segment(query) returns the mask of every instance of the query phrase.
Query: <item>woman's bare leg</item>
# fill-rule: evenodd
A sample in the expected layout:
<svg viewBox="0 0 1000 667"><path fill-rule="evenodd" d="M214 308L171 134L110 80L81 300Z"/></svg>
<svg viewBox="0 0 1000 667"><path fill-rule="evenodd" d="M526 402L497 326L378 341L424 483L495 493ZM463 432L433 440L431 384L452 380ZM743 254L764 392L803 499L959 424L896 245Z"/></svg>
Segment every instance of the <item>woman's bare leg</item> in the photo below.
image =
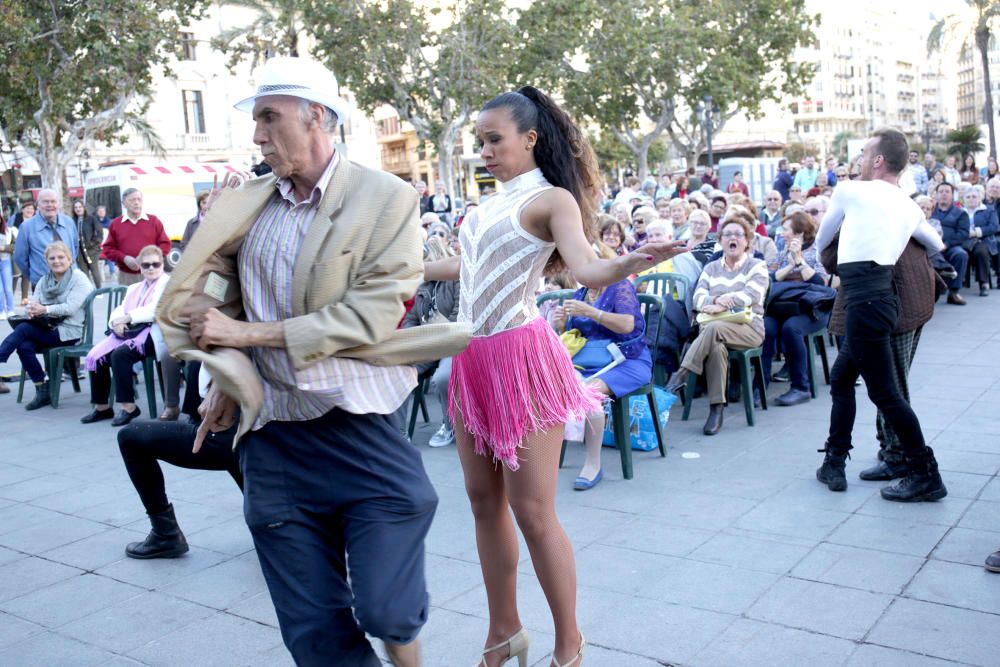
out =
<svg viewBox="0 0 1000 667"><path fill-rule="evenodd" d="M576 580L575 559L571 544L556 515L555 504L559 460L564 427L560 425L543 432L537 432L528 436L519 452L520 467L516 472L503 468L503 475L507 496L532 558L532 563L552 613L555 631L554 658L560 663L568 661L577 654L582 639L576 620Z"/></svg>
<svg viewBox="0 0 1000 667"><path fill-rule="evenodd" d="M487 595L490 623L484 647L494 646L508 639L522 627L517 610L516 580L519 551L518 541L508 504L501 467L495 464L490 456L480 456L475 453L473 437L466 431L461 415L456 414L455 431L458 452L463 469L466 488L475 521L477 546ZM485 655L488 667L494 667L509 656L505 649Z"/></svg>
<svg viewBox="0 0 1000 667"><path fill-rule="evenodd" d="M606 419L603 409L587 414L585 422L584 440L585 448L585 461L579 475L589 480L594 479L601 468L601 451ZM607 385L600 378L588 382L588 385L597 389L606 396L610 397L611 393Z"/></svg>

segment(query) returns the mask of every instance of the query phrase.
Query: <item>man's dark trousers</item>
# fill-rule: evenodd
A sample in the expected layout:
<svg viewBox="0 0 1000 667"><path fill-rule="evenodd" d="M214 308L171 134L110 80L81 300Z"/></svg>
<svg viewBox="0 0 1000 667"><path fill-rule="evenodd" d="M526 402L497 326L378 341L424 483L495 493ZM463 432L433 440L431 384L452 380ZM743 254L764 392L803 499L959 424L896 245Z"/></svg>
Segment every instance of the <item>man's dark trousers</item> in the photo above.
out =
<svg viewBox="0 0 1000 667"><path fill-rule="evenodd" d="M401 645L414 640L427 617L429 602L425 582L424 541L437 506L437 496L424 470L419 452L403 435L392 415L357 415L335 408L321 418L299 422L271 422L241 439L239 453L245 482L244 511L277 614L284 642L299 666L381 667L364 633Z"/></svg>
<svg viewBox="0 0 1000 667"><path fill-rule="evenodd" d="M922 330L922 326L914 330L900 333L895 333L890 336L890 344L892 359L893 379L903 398L909 403L910 399L908 380L908 373L916 352ZM902 444L900 439L883 413L878 411L876 419L876 433L880 446L878 458L894 466L898 466L905 463Z"/></svg>

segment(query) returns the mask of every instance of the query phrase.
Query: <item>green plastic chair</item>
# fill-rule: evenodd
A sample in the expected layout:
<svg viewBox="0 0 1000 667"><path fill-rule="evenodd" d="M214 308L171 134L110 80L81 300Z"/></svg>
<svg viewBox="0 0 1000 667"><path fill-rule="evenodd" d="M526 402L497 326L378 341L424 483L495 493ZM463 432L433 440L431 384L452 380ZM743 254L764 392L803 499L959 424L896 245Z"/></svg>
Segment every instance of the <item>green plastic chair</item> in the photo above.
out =
<svg viewBox="0 0 1000 667"><path fill-rule="evenodd" d="M422 414L424 423L428 423L430 420L425 398L426 393L429 389L429 384L432 377L437 368L436 365L419 374L417 384L412 394L412 404L408 423L407 436L412 439L413 434L415 431L418 409Z"/></svg>
<svg viewBox="0 0 1000 667"><path fill-rule="evenodd" d="M762 361L762 347L757 347L744 350L729 350L729 363L731 368L734 363L739 365L740 373L742 399L745 409L747 424L751 426L755 426L753 389L755 385L760 395L762 409L767 410L767 400ZM689 372L684 393L684 408L682 418L686 422L689 417L697 382L698 374ZM752 371L753 381L750 380Z"/></svg>
<svg viewBox="0 0 1000 667"><path fill-rule="evenodd" d="M559 304L562 304L566 299L570 299L575 294L576 290L567 289L569 290L557 290L541 294L536 297L536 306L540 306L545 302L552 300L558 300Z"/></svg>
<svg viewBox="0 0 1000 667"><path fill-rule="evenodd" d="M691 287L689 278L685 275L677 273L663 272L638 276L633 282L637 289L644 284L649 286L646 292L661 296L666 295L673 296L676 292L678 301L685 301L690 293Z"/></svg>
<svg viewBox="0 0 1000 667"><path fill-rule="evenodd" d="M817 395L818 380L815 356L818 353L821 359L825 382L828 386L830 383L830 374L828 358L826 348L827 327L821 330L804 336L806 345L808 370L810 381L810 389L811 397L815 399Z"/></svg>
<svg viewBox="0 0 1000 667"><path fill-rule="evenodd" d="M660 455L665 458L666 450L654 390L654 385L652 381L626 395L611 400L611 417L616 446L619 451L624 479L632 479L634 475L629 427L630 423L629 406L629 399L634 396L645 396L654 417L653 421ZM646 321L647 333L652 329L654 334L650 337L655 343L659 335L659 318L655 317L656 322L651 322L655 313L661 312L663 305L661 297L653 294L637 294ZM566 449L566 442L564 440L560 457L560 467L562 466Z"/></svg>

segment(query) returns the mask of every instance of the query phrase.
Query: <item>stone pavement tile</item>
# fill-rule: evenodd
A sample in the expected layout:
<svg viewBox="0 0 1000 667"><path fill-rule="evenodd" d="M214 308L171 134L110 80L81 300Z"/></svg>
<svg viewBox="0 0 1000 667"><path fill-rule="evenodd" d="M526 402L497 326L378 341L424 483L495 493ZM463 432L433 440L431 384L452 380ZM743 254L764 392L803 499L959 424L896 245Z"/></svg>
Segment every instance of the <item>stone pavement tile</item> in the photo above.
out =
<svg viewBox="0 0 1000 667"><path fill-rule="evenodd" d="M902 521L873 516L853 515L828 537L828 541L832 543L911 555L923 558L929 554L948 530L946 526L935 525L912 520Z"/></svg>
<svg viewBox="0 0 1000 667"><path fill-rule="evenodd" d="M284 645L280 645L259 654L247 662L247 667L295 667L294 661Z"/></svg>
<svg viewBox="0 0 1000 667"><path fill-rule="evenodd" d="M57 474L47 474L0 487L0 497L11 500L25 502L55 493L64 494L69 494L73 488L79 485L79 479Z"/></svg>
<svg viewBox="0 0 1000 667"><path fill-rule="evenodd" d="M947 472L962 472L983 475L995 475L1000 469L1000 455L953 449L935 449L935 457L938 462L941 473L947 486ZM969 434L952 434L952 437L964 438L966 439L976 437Z"/></svg>
<svg viewBox="0 0 1000 667"><path fill-rule="evenodd" d="M46 631L43 627L34 623L16 617L6 613L0 612L0 650L12 645L32 635Z"/></svg>
<svg viewBox="0 0 1000 667"><path fill-rule="evenodd" d="M159 588L162 592L220 610L225 609L266 590L266 585L255 551L204 569Z"/></svg>
<svg viewBox="0 0 1000 667"><path fill-rule="evenodd" d="M122 496L103 501L91 506L74 510L73 515L116 527L122 527L142 521L148 526L148 521L144 508L136 495L129 498Z"/></svg>
<svg viewBox="0 0 1000 667"><path fill-rule="evenodd" d="M94 570L126 558L124 551L126 545L131 542L143 540L147 533L123 528L112 528L77 541L40 553L44 558L75 567L90 571Z"/></svg>
<svg viewBox="0 0 1000 667"><path fill-rule="evenodd" d="M254 549L253 539L243 517L239 516L214 526L192 533L185 529L183 523L181 527L189 544L233 556L245 553Z"/></svg>
<svg viewBox="0 0 1000 667"><path fill-rule="evenodd" d="M896 600L866 639L872 643L985 667L995 667L1000 650L1000 632L997 632L998 620L996 615L920 601L901 598Z"/></svg>
<svg viewBox="0 0 1000 667"><path fill-rule="evenodd" d="M50 628L55 628L93 613L108 606L121 602L144 593L143 589L88 573L84 573L0 604L0 608L7 612Z"/></svg>
<svg viewBox="0 0 1000 667"><path fill-rule="evenodd" d="M47 667L60 666L87 667L101 664L114 657L113 653L91 645L51 632L46 632L34 635L5 649L0 651L0 664L22 667Z"/></svg>
<svg viewBox="0 0 1000 667"><path fill-rule="evenodd" d="M907 597L1000 615L1000 583L996 574L988 571L980 565L969 565L930 560L907 587L904 594ZM1000 617L997 622L1000 629Z"/></svg>
<svg viewBox="0 0 1000 667"><path fill-rule="evenodd" d="M146 560L124 557L96 569L95 573L151 590L161 588L184 577L194 574L230 558L222 554L198 548L192 548L188 553L177 559L150 559ZM120 549L124 550L124 545L119 545Z"/></svg>
<svg viewBox="0 0 1000 667"><path fill-rule="evenodd" d="M425 567L427 586L432 605L440 605L481 585L483 581L481 569L478 563L473 563L427 553Z"/></svg>
<svg viewBox="0 0 1000 667"><path fill-rule="evenodd" d="M704 493L669 490L660 491L659 497L654 498L654 507L642 514L646 516L655 516L662 520L664 524L706 530L716 531L730 526L757 505L757 501L750 499L737 497L717 496Z"/></svg>
<svg viewBox="0 0 1000 667"><path fill-rule="evenodd" d="M779 492L767 499L767 503L774 503L851 513L855 511L876 493L879 487L849 479L848 487L845 492L832 493L825 485L819 483L814 475L809 479L796 479L791 481ZM822 459L815 459L813 468L818 467Z"/></svg>
<svg viewBox="0 0 1000 667"><path fill-rule="evenodd" d="M587 667L620 667L626 664L630 667L662 667L664 663L656 660L625 652L607 649L591 643L590 635L586 635L587 643L584 656ZM540 667L551 665L550 660L544 659Z"/></svg>
<svg viewBox="0 0 1000 667"><path fill-rule="evenodd" d="M149 592L106 608L63 626L58 630L62 634L76 638L117 653L126 654L181 628L200 623L218 612L159 592Z"/></svg>
<svg viewBox="0 0 1000 667"><path fill-rule="evenodd" d="M115 655L107 661L99 663L98 667L141 667L144 663L119 655Z"/></svg>
<svg viewBox="0 0 1000 667"><path fill-rule="evenodd" d="M656 600L632 597L581 586L578 596L578 614L583 632L589 643L620 652L617 665L631 665L634 654L669 664L690 662L695 655L719 636L737 618L732 615L669 604ZM588 650L585 663L590 664L591 657Z"/></svg>
<svg viewBox="0 0 1000 667"><path fill-rule="evenodd" d="M1000 502L996 502L979 500L974 502L965 515L959 523L959 527L1000 532Z"/></svg>
<svg viewBox="0 0 1000 667"><path fill-rule="evenodd" d="M921 427L931 429L943 429L955 424L960 424L964 426L967 422L966 412L970 406L968 400L962 399L953 399L918 395L911 397L911 406L919 417Z"/></svg>
<svg viewBox="0 0 1000 667"><path fill-rule="evenodd" d="M939 560L982 566L986 556L1000 548L1000 532L993 532L956 527L947 534L932 553L931 558Z"/></svg>
<svg viewBox="0 0 1000 667"><path fill-rule="evenodd" d="M0 547L0 566L28 557L28 554L2 547Z"/></svg>
<svg viewBox="0 0 1000 667"><path fill-rule="evenodd" d="M763 533L813 539L821 539L827 536L845 521L851 515L842 512L799 506L790 506L778 501L764 501L736 522L735 526L741 529Z"/></svg>
<svg viewBox="0 0 1000 667"><path fill-rule="evenodd" d="M0 465L0 491L5 486L44 476L44 472L33 468L14 465L8 462L6 458L0 456L0 461L3 461L3 465ZM1 492L0 497L4 497Z"/></svg>
<svg viewBox="0 0 1000 667"><path fill-rule="evenodd" d="M629 595L650 595L650 585L676 564L679 559L652 553L597 544L593 544L577 552L576 562L578 582L583 585Z"/></svg>
<svg viewBox="0 0 1000 667"><path fill-rule="evenodd" d="M268 592L264 591L239 602L226 610L227 613L249 619L256 622L274 627L279 627L275 609Z"/></svg>
<svg viewBox="0 0 1000 667"><path fill-rule="evenodd" d="M557 510L559 519L563 527L573 544L575 550L600 539L613 530L632 520L634 515L598 508L586 506L566 502L560 504Z"/></svg>
<svg viewBox="0 0 1000 667"><path fill-rule="evenodd" d="M672 565L646 579L642 590L639 594L643 596L687 606L732 614L743 614L779 577L773 574L684 559L671 559Z"/></svg>
<svg viewBox="0 0 1000 667"><path fill-rule="evenodd" d="M283 643L278 629L222 613L218 613L208 618L176 630L128 653L128 655L150 665L173 666L177 665L224 666L247 664L262 653Z"/></svg>
<svg viewBox="0 0 1000 667"><path fill-rule="evenodd" d="M689 559L738 567L747 570L754 570L779 574L785 574L810 552L812 546L786 543L772 535L729 534L725 531L718 534L688 555Z"/></svg>
<svg viewBox="0 0 1000 667"><path fill-rule="evenodd" d="M948 490L948 498L960 498L975 499L979 498L982 491L989 481L996 478L988 475L969 473L956 472L952 471L943 476L943 480Z"/></svg>
<svg viewBox="0 0 1000 667"><path fill-rule="evenodd" d="M967 406L967 410L963 413L954 426L955 429L979 435L980 437L1000 435L1000 425L995 418L996 404L992 401L984 402L980 401Z"/></svg>
<svg viewBox="0 0 1000 667"><path fill-rule="evenodd" d="M747 619L739 619L690 662L699 667L773 667L777 665L808 665L812 667L840 667L855 649L855 642Z"/></svg>
<svg viewBox="0 0 1000 667"><path fill-rule="evenodd" d="M819 545L791 571L793 577L869 591L894 595L898 594L925 562L923 558L860 548L825 543Z"/></svg>
<svg viewBox="0 0 1000 667"><path fill-rule="evenodd" d="M69 514L76 514L80 511L100 504L115 501L125 506L135 505L139 502L138 497L134 489L130 486L103 483L97 484L85 484L76 479L75 486L67 493L54 493L33 499L30 504Z"/></svg>
<svg viewBox="0 0 1000 667"><path fill-rule="evenodd" d="M709 474L689 485L692 491L710 495L740 498L759 501L774 495L786 486L792 478L741 474L737 471L727 469Z"/></svg>
<svg viewBox="0 0 1000 667"><path fill-rule="evenodd" d="M430 612L427 623L419 635L423 659L423 664L444 667L465 667L476 664L480 657L488 628L487 621L479 617L435 607ZM548 624L549 631L537 629L529 625L523 618L530 635L529 664L533 664L550 651L553 644L553 637L551 633L551 619ZM378 653L384 656L385 652L378 642L373 642ZM548 661L543 661L542 665L549 665ZM509 663L510 667L514 667L514 663Z"/></svg>
<svg viewBox="0 0 1000 667"><path fill-rule="evenodd" d="M891 596L787 577L781 579L756 602L746 613L748 617L764 621L854 640L861 640L892 601Z"/></svg>
<svg viewBox="0 0 1000 667"><path fill-rule="evenodd" d="M428 535L425 539L425 550L429 553L471 562L479 562L475 539L475 530L471 511L467 502L463 505L445 505L439 504ZM521 557L526 557L523 549Z"/></svg>
<svg viewBox="0 0 1000 667"><path fill-rule="evenodd" d="M1000 502L1000 477L994 476L984 488L979 498L981 500Z"/></svg>
<svg viewBox="0 0 1000 667"><path fill-rule="evenodd" d="M130 484L128 476L117 450L114 455L105 457L99 460L85 457L80 460L77 465L66 467L60 466L60 473L74 477L89 483L106 483L120 485ZM115 447L113 438L108 441L108 445Z"/></svg>
<svg viewBox="0 0 1000 667"><path fill-rule="evenodd" d="M16 503L0 510L0 536L19 530L37 525L46 521L64 516L63 514L21 503Z"/></svg>
<svg viewBox="0 0 1000 667"><path fill-rule="evenodd" d="M108 530L109 526L75 516L59 514L56 516L0 536L0 545L30 553L40 553Z"/></svg>
<svg viewBox="0 0 1000 667"><path fill-rule="evenodd" d="M962 663L958 663L939 659L906 651L868 644L862 644L846 663L845 667L956 667Z"/></svg>
<svg viewBox="0 0 1000 667"><path fill-rule="evenodd" d="M81 570L35 557L30 557L14 561L0 568L0 601L10 600L55 583L81 574Z"/></svg>
<svg viewBox="0 0 1000 667"><path fill-rule="evenodd" d="M665 524L661 518L656 516L639 516L615 529L611 530L597 542L605 545L674 556L686 556L717 533L713 531L701 530L696 528L680 527Z"/></svg>
<svg viewBox="0 0 1000 667"><path fill-rule="evenodd" d="M949 495L943 500L936 502L902 503L887 501L878 494L872 496L856 513L860 515L883 517L898 522L922 522L950 527L956 524L973 502L969 497L952 496L950 482L946 481L946 485L949 489Z"/></svg>

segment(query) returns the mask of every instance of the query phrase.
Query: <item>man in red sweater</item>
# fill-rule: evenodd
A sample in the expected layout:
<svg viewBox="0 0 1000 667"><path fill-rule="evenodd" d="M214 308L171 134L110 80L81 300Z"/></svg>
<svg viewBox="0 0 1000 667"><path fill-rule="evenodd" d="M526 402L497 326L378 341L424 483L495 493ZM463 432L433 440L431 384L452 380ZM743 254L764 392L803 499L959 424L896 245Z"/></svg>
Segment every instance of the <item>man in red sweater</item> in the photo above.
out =
<svg viewBox="0 0 1000 667"><path fill-rule="evenodd" d="M122 200L124 214L112 220L108 230L108 235L102 247L101 257L113 261L119 269L118 280L119 285L129 285L139 282L142 278L136 257L141 249L149 245L157 245L166 256L171 248L171 243L165 232L162 222L155 216L142 213L143 200L141 191L135 188L129 188L123 193Z"/></svg>

